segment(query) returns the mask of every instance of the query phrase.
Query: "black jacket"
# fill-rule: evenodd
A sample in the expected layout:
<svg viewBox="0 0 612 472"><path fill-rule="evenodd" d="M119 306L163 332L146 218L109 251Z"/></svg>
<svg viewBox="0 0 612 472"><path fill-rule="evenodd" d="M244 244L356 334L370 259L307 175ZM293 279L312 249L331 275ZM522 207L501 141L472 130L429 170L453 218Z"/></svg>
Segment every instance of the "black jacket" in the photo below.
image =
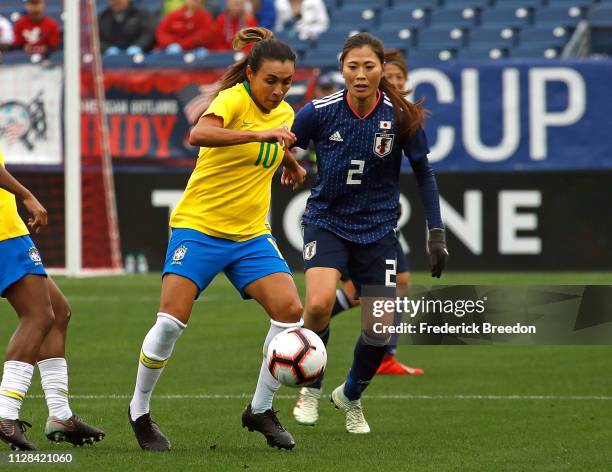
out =
<svg viewBox="0 0 612 472"><path fill-rule="evenodd" d="M154 33L155 29L154 18L147 10L138 8L131 3L123 13L123 21L117 21L117 17L113 13L111 9L107 7L98 17L101 52L105 52L109 47L114 46L120 49L126 49L130 46L135 45L141 47L144 51L148 51L153 47L155 38Z"/></svg>

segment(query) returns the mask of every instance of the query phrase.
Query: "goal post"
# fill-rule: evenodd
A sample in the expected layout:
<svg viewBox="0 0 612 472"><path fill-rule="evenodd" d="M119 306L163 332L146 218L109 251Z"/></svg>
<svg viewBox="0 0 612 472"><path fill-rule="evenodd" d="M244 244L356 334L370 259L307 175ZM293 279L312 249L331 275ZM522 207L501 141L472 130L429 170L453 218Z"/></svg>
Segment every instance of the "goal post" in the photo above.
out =
<svg viewBox="0 0 612 472"><path fill-rule="evenodd" d="M82 238L83 234L81 212L82 203L81 194L82 183L81 174L81 141L80 136L81 124L81 46L80 35L81 1L66 1L64 5L64 133L64 166L65 188L65 268L67 276L79 276L82 269Z"/></svg>
<svg viewBox="0 0 612 472"><path fill-rule="evenodd" d="M97 16L95 0L64 1L64 141L65 275L76 277L93 274L123 273L117 214L109 133L105 108L105 99L103 75L98 37ZM97 136L95 151L90 155L83 155L81 139L83 110L81 104L86 99L90 104L89 111L93 116L89 124L93 123Z"/></svg>

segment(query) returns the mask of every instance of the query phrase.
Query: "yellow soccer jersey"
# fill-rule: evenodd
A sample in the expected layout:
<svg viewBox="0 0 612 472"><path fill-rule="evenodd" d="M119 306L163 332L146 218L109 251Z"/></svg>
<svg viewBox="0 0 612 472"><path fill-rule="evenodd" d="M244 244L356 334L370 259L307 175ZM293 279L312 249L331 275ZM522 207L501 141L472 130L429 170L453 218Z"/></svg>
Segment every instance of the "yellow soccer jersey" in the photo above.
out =
<svg viewBox="0 0 612 472"><path fill-rule="evenodd" d="M29 231L17 212L16 200L14 195L7 191L0 189L0 241L1 241L29 234ZM0 166L4 167L4 162L1 150L0 151Z"/></svg>
<svg viewBox="0 0 612 472"><path fill-rule="evenodd" d="M246 144L214 148L201 147L196 165L182 198L171 217L170 226L176 228L190 228L212 236L237 241L244 241L270 232L266 222L271 196L271 181L283 158L284 152L279 143L265 143L254 142ZM267 114L261 111L253 101L244 84L238 84L219 93L203 115L213 114L223 118L223 127L238 130L259 131L284 127L291 129L295 113L290 105L284 102Z"/></svg>

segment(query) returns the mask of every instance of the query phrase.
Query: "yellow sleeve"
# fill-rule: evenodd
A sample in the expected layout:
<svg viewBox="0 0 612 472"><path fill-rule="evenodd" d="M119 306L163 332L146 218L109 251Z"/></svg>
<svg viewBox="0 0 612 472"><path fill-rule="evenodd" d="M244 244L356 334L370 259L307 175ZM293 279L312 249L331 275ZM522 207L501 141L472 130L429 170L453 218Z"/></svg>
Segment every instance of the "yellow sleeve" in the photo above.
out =
<svg viewBox="0 0 612 472"><path fill-rule="evenodd" d="M217 95L203 115L204 116L213 114L222 118L223 120L223 127L227 128L238 115L238 112L241 108L240 102L241 102L239 95L232 93L227 93L226 91L222 91Z"/></svg>

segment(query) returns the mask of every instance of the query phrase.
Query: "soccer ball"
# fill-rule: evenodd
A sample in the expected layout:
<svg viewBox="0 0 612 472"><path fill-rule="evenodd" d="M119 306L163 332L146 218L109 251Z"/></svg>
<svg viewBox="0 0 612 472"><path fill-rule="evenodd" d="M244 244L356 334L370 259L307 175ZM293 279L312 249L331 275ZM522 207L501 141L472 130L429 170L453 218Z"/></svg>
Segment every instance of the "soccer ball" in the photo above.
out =
<svg viewBox="0 0 612 472"><path fill-rule="evenodd" d="M294 387L308 386L316 381L324 372L327 359L326 349L321 339L313 331L303 328L290 328L280 333L273 338L269 345L266 358L269 371L283 385Z"/></svg>

